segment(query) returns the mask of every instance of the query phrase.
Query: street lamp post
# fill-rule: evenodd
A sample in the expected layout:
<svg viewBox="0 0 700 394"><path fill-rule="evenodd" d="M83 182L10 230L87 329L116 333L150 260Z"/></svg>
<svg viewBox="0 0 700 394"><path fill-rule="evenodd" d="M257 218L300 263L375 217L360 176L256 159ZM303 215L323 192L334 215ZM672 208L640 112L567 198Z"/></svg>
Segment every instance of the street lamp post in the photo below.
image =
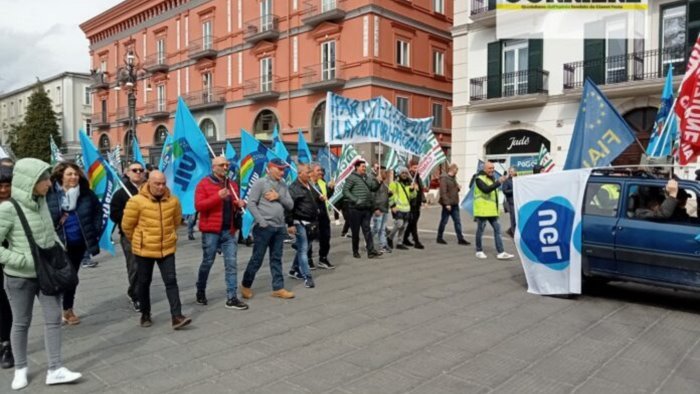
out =
<svg viewBox="0 0 700 394"><path fill-rule="evenodd" d="M124 55L124 67L120 69L117 75L117 86L116 91L122 88L126 89L127 94L129 129L130 134L125 149L125 162L129 165L129 157L133 150L133 142L136 137L136 127L137 123L136 110L136 105L137 79L145 74L140 69L140 65L138 55L131 49Z"/></svg>

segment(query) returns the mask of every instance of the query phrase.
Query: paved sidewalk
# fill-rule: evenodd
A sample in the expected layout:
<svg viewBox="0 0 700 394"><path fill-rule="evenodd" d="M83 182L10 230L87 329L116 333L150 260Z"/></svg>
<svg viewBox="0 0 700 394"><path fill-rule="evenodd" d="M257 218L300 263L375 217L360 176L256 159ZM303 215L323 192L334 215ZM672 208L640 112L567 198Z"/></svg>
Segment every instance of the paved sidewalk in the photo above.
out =
<svg viewBox="0 0 700 394"><path fill-rule="evenodd" d="M201 256L200 241L180 241L177 256L178 279L184 313L193 317L193 325L179 333L171 330L163 283L155 273L152 288L154 326L147 329L138 327L138 315L129 308L126 296L126 275L122 256L100 257L98 268L81 270L76 309L83 322L78 326L65 328L63 350L65 365L86 375L80 384L47 388L43 383L46 363L40 310L37 306L30 338L30 384L25 393L163 393L423 393L522 392L635 393L639 392L700 393L700 297L692 293L675 292L634 285L610 285L573 300L528 295L519 261L495 261L493 241L490 237L484 243L489 260L474 259L474 246L457 246L454 235L447 235L448 246L434 244L439 209L427 208L420 221L427 250L396 251L377 260L353 260L348 239L334 237L332 252L333 271L315 270L316 289L305 289L302 283L285 277L287 288L296 292L296 299L287 301L270 298L270 273L265 263L255 283L249 311L235 311L224 309L225 295L222 257L218 257L210 277L207 307L194 304L195 276ZM239 247L239 281L253 248ZM0 393L10 392L11 370L0 371ZM474 224L463 216L468 239L473 242ZM290 266L294 251L285 246L285 268ZM508 239L506 249L515 254L513 243Z"/></svg>

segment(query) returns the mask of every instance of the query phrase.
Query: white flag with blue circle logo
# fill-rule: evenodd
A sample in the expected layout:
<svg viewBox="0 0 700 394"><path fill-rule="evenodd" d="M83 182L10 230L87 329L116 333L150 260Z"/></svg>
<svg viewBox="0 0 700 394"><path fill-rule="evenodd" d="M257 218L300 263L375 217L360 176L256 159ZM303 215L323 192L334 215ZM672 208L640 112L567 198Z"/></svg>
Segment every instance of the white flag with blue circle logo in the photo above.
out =
<svg viewBox="0 0 700 394"><path fill-rule="evenodd" d="M516 246L526 275L529 293L544 295L561 294L581 294L581 210L587 181L591 172L590 168L514 178L514 199L517 216L517 229L515 235Z"/></svg>

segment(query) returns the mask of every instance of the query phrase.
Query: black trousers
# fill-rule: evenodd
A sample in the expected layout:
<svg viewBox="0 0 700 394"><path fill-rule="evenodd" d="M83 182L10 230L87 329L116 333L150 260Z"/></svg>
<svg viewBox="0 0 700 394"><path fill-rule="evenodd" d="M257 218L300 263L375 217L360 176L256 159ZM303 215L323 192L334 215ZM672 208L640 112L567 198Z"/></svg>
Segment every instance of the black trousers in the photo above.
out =
<svg viewBox="0 0 700 394"><path fill-rule="evenodd" d="M344 220L343 230L342 228L341 234L345 235L349 231L351 218L350 220L350 217L349 208L348 208L344 206L342 208L342 212Z"/></svg>
<svg viewBox="0 0 700 394"><path fill-rule="evenodd" d="M179 294L179 289L177 284L175 264L175 255L172 254L159 259L135 256L135 260L137 267L137 281L138 285L137 290L137 295L139 298L142 313L147 314L151 312L150 291L150 287L153 275L154 265L157 264L166 290L166 294L170 305L170 309L172 317L181 315L181 304Z"/></svg>
<svg viewBox="0 0 700 394"><path fill-rule="evenodd" d="M330 224L330 220L329 216L322 213L319 217L318 224L319 257L319 259L326 259L328 256L330 248L331 230ZM312 249L311 242L309 242L309 257L311 257Z"/></svg>
<svg viewBox="0 0 700 394"><path fill-rule="evenodd" d="M10 334L13 320L12 317L12 313L8 298L6 293L4 289L4 275L2 269L0 269L0 343L10 341Z"/></svg>
<svg viewBox="0 0 700 394"><path fill-rule="evenodd" d="M372 213L371 209L362 209L350 208L348 211L350 218L350 227L352 234L352 249L353 253L357 253L359 250L359 233L361 228L365 239L366 247L368 252L374 251L373 239L371 231L370 224Z"/></svg>
<svg viewBox="0 0 700 394"><path fill-rule="evenodd" d="M81 265L81 263L86 251L87 247L84 243L79 243L75 244L67 244L67 255L77 275ZM63 294L63 300L62 302L64 311L68 310L73 308L77 286L77 285L66 290Z"/></svg>
<svg viewBox="0 0 700 394"><path fill-rule="evenodd" d="M411 217L409 221L408 225L404 234L404 244L409 240L409 236L413 238L413 243L420 243L418 233L418 221L420 217L420 210L411 210Z"/></svg>

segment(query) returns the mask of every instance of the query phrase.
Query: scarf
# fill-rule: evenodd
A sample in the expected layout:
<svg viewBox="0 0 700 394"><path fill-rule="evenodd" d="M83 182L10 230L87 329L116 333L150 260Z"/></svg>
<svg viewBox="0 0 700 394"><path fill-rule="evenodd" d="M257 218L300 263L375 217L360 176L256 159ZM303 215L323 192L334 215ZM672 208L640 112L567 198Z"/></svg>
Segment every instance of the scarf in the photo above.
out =
<svg viewBox="0 0 700 394"><path fill-rule="evenodd" d="M76 208L78 199L80 195L80 189L79 185L76 186L65 191L63 189L59 184L56 184L56 188L61 194L61 209L65 212L73 212Z"/></svg>

